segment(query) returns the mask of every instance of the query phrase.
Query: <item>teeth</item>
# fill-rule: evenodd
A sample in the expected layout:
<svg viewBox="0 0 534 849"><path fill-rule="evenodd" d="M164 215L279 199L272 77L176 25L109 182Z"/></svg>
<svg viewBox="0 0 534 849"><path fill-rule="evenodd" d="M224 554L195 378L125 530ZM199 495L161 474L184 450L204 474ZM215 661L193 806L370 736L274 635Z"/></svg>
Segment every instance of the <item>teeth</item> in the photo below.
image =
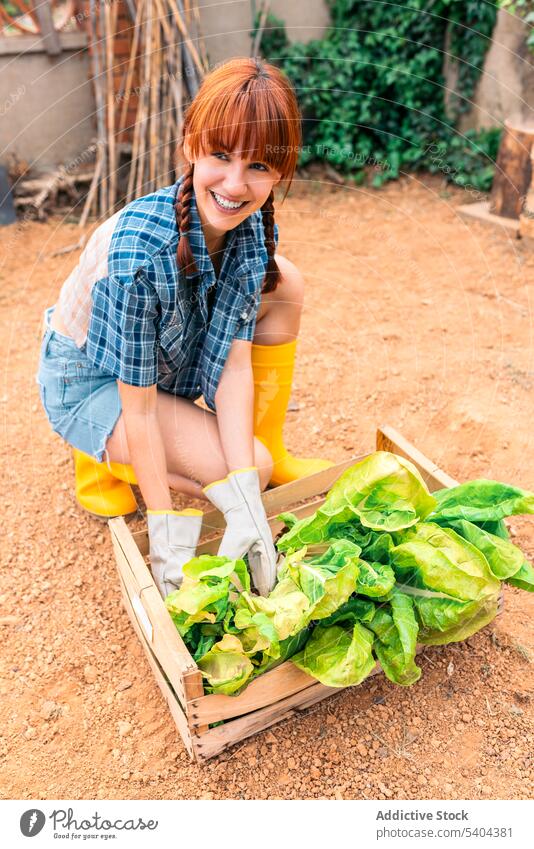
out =
<svg viewBox="0 0 534 849"><path fill-rule="evenodd" d="M229 201L224 198L220 195L213 191L212 193L216 200L219 205L226 209L236 209L242 206L242 202L235 202Z"/></svg>

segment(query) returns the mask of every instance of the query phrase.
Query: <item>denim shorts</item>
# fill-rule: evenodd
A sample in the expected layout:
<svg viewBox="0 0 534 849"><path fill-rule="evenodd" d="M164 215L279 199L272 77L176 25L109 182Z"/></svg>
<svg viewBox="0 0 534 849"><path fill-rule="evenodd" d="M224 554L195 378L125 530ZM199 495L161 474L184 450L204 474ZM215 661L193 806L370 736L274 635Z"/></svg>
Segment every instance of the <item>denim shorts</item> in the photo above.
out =
<svg viewBox="0 0 534 849"><path fill-rule="evenodd" d="M106 443L112 433L121 413L121 402L116 378L99 370L89 360L83 350L78 348L73 339L50 328L50 319L55 307L45 310L45 331L41 347L39 367L36 378L43 407L53 430L71 445L101 462L104 458L108 461Z"/></svg>

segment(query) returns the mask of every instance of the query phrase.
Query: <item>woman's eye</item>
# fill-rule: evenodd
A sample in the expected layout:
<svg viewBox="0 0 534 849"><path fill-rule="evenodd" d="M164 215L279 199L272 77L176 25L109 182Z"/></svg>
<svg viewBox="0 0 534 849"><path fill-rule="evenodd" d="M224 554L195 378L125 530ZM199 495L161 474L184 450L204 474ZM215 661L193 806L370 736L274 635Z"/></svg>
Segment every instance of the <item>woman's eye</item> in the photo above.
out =
<svg viewBox="0 0 534 849"><path fill-rule="evenodd" d="M228 154L227 154L223 152L214 152L211 154L215 157L224 161L228 159Z"/></svg>
<svg viewBox="0 0 534 849"><path fill-rule="evenodd" d="M267 172L269 170L267 166L263 163L259 162L255 162L257 163L252 163L250 167L256 170L259 170Z"/></svg>

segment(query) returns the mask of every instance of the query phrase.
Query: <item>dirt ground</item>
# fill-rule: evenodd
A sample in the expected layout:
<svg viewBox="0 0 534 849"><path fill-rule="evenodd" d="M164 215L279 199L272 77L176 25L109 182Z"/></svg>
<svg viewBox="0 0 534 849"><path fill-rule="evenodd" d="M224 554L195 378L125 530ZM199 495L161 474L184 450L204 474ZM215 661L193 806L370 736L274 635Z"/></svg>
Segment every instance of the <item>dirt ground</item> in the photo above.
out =
<svg viewBox="0 0 534 849"><path fill-rule="evenodd" d="M424 675L416 685L405 690L378 676L244 742L200 768L190 763L121 603L111 543L106 526L79 511L74 499L71 451L51 431L40 406L35 382L43 308L54 303L61 284L76 262L78 252L52 257L53 252L78 240L76 224L56 218L44 224L29 222L0 230L1 381L4 559L0 620L2 639L0 742L2 798L63 799L299 798L460 799L526 798L532 777L533 651L528 593L506 587L504 612L492 625L463 643L426 651L421 660ZM485 476L534 490L532 436L534 365L532 282L534 253L502 232L461 221L454 207L470 199L462 191L446 189L439 179L407 178L380 191L308 182L298 185L278 213L282 252L301 267L308 286L294 390L294 410L287 415L286 442L296 453L327 456L336 462L372 448L377 424L390 423L460 481ZM534 555L533 519L514 518L510 523L515 540L531 559Z"/></svg>

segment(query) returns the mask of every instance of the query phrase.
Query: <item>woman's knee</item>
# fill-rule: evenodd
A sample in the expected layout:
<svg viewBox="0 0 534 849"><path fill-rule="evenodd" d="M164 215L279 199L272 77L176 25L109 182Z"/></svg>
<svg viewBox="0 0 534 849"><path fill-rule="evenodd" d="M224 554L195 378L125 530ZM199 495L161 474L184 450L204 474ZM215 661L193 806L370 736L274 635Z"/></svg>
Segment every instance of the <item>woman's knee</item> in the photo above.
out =
<svg viewBox="0 0 534 849"><path fill-rule="evenodd" d="M261 489L264 490L267 486L271 478L273 470L273 461L270 453L260 440L254 437L254 450L255 464L258 469Z"/></svg>
<svg viewBox="0 0 534 849"><path fill-rule="evenodd" d="M278 297L291 304L298 309L302 309L304 298L304 287L305 289L304 277L296 265L286 258L277 254L275 258L282 277L281 281L276 289L274 294L278 293Z"/></svg>

